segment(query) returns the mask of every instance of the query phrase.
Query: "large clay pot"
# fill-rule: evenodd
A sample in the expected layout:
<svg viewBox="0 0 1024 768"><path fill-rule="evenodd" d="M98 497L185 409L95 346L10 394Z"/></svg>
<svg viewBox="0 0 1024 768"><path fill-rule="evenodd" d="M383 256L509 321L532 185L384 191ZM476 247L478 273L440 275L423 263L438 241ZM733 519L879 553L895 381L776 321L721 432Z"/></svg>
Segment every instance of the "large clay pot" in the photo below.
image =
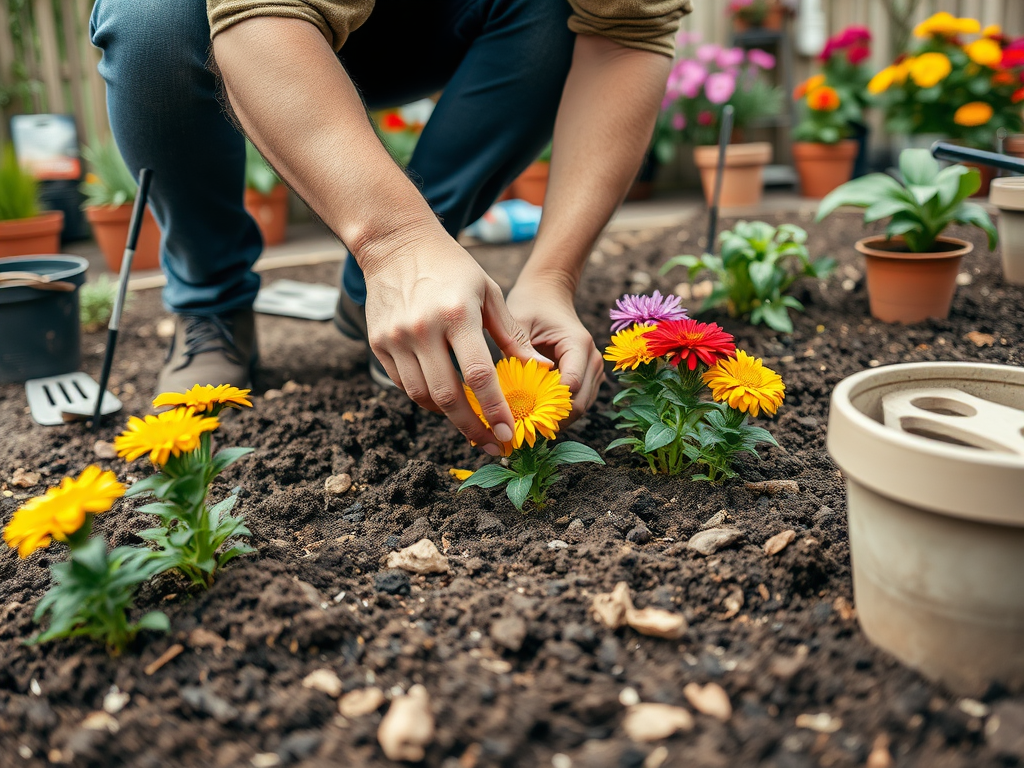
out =
<svg viewBox="0 0 1024 768"><path fill-rule="evenodd" d="M820 199L851 179L860 144L855 140L850 139L831 144L804 142L796 142L791 146L797 172L800 179L801 190L804 197Z"/></svg>
<svg viewBox="0 0 1024 768"><path fill-rule="evenodd" d="M757 206L761 202L763 191L763 168L772 160L772 145L766 141L753 143L731 144L727 146L720 204L724 208ZM712 203L716 178L719 151L717 146L699 146L694 148L694 161L700 172L703 190L708 204Z"/></svg>
<svg viewBox="0 0 1024 768"><path fill-rule="evenodd" d="M855 244L856 250L866 257L866 275L871 315L884 322L909 324L922 322L930 318L943 319L948 316L956 286L956 280L962 258L973 251L973 244L956 238L940 236L936 243L942 249L933 253L911 253L902 237L888 239L883 235L863 238Z"/></svg>
<svg viewBox="0 0 1024 768"><path fill-rule="evenodd" d="M94 237L104 256L108 269L112 272L119 272L127 239L133 203L126 203L119 206L86 206L86 216L92 227ZM161 233L158 225L148 206L145 211L137 245L132 262L132 271L152 270L160 268L159 257L160 253Z"/></svg>
<svg viewBox="0 0 1024 768"><path fill-rule="evenodd" d="M1000 210L997 220L1004 277L1007 282L1024 286L1024 177L1008 177L993 180L991 188L990 202Z"/></svg>
<svg viewBox="0 0 1024 768"><path fill-rule="evenodd" d="M270 193L265 195L253 189L245 189L244 204L246 209L256 222L261 232L265 245L277 245L285 241L288 213L288 190L284 184L278 184Z"/></svg>
<svg viewBox="0 0 1024 768"><path fill-rule="evenodd" d="M55 254L60 252L60 236L65 215L59 211L48 211L30 218L0 221L0 258L42 254Z"/></svg>
<svg viewBox="0 0 1024 768"><path fill-rule="evenodd" d="M827 448L846 479L850 550L857 615L865 635L896 658L963 695L980 696L993 681L1014 691L1024 685L1024 504L1020 503L1024 479L1021 429L1024 424L1024 369L1017 367L945 362L892 365L864 371L841 381L831 396Z"/></svg>
<svg viewBox="0 0 1024 768"><path fill-rule="evenodd" d="M537 161L528 166L515 180L510 188L514 199L521 199L538 206L543 205L547 187L550 167L550 163Z"/></svg>

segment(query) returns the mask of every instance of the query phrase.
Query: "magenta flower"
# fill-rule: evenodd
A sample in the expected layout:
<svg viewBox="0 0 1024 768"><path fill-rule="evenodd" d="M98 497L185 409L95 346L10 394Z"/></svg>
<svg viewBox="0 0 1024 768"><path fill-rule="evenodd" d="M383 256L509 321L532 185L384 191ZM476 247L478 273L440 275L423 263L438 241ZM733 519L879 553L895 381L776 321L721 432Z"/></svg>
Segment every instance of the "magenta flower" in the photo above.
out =
<svg viewBox="0 0 1024 768"><path fill-rule="evenodd" d="M681 131L685 129L686 125L686 120L685 115L679 113L672 115L672 127L676 130Z"/></svg>
<svg viewBox="0 0 1024 768"><path fill-rule="evenodd" d="M705 86L705 93L709 101L717 105L726 103L734 94L736 87L736 76L728 72L717 72L708 76Z"/></svg>
<svg viewBox="0 0 1024 768"><path fill-rule="evenodd" d="M707 63L715 62L721 50L721 46L711 43L707 43L697 47L696 52L696 57L700 62Z"/></svg>
<svg viewBox="0 0 1024 768"><path fill-rule="evenodd" d="M705 66L695 61L689 60L684 60L678 63L674 74L678 78L673 81L679 93L689 99L693 99L698 96L708 76L708 72Z"/></svg>
<svg viewBox="0 0 1024 768"><path fill-rule="evenodd" d="M697 116L697 121L699 125L707 127L713 125L715 120L715 114L707 110L701 110Z"/></svg>
<svg viewBox="0 0 1024 768"><path fill-rule="evenodd" d="M720 69L730 69L741 66L745 58L743 49L737 48L723 48L718 53L715 60L717 65Z"/></svg>
<svg viewBox="0 0 1024 768"><path fill-rule="evenodd" d="M687 317L686 312L680 305L681 299L673 294L663 296L656 289L651 296L641 295L625 295L616 301L616 308L610 311L610 316L613 321L612 332L616 332L629 327L634 324L657 323L669 320L679 320Z"/></svg>
<svg viewBox="0 0 1024 768"><path fill-rule="evenodd" d="M770 70L774 68L776 64L776 60L773 55L760 49L751 49L747 55L749 62L753 65L763 70Z"/></svg>

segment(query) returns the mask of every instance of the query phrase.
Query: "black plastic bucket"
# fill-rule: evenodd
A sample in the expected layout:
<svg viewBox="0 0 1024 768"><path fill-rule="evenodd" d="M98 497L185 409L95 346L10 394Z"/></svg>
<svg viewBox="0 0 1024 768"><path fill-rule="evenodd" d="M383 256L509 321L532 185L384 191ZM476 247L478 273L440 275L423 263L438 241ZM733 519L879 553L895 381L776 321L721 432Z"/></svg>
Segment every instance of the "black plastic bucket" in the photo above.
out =
<svg viewBox="0 0 1024 768"><path fill-rule="evenodd" d="M48 255L0 259L0 275L6 272L29 272L49 277L53 281L69 282L76 286L75 290L64 292L25 286L6 286L0 281L0 383L24 382L29 379L58 375L75 371L79 367L81 356L78 288L84 283L88 263L83 257Z"/></svg>

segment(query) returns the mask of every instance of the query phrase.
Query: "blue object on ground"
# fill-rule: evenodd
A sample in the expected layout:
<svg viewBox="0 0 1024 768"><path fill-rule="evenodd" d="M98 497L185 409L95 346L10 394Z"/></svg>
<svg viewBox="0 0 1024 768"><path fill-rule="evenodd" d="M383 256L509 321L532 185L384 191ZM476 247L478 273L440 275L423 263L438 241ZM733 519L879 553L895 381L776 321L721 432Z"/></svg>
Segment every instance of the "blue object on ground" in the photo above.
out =
<svg viewBox="0 0 1024 768"><path fill-rule="evenodd" d="M475 222L465 229L466 234L488 243L499 243L520 242L532 239L536 236L541 218L542 208L523 200L514 199L496 203Z"/></svg>

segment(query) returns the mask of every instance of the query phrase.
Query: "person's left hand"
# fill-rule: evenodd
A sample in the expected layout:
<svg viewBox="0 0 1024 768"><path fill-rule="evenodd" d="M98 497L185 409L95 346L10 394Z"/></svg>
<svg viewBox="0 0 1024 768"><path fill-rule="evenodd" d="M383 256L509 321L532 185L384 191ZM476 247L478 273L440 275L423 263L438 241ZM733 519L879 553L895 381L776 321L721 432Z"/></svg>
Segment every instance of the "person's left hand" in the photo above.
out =
<svg viewBox="0 0 1024 768"><path fill-rule="evenodd" d="M549 282L534 278L527 281L520 280L507 296L506 304L513 317L525 331L536 350L556 362L563 383L568 385L573 398L573 409L566 423L571 423L583 415L595 401L604 376L603 360L590 333L582 324L575 310L572 291L553 280Z"/></svg>

